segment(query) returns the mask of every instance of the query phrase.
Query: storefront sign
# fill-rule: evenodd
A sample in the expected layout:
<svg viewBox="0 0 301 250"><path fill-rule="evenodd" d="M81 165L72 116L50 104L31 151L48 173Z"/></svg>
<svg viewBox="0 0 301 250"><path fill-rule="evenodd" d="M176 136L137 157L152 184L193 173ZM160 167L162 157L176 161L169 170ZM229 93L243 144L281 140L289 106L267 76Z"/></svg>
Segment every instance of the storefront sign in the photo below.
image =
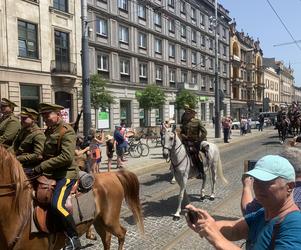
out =
<svg viewBox="0 0 301 250"><path fill-rule="evenodd" d="M207 96L199 96L199 101L202 101L200 102L204 101L208 101L209 99L209 97Z"/></svg>
<svg viewBox="0 0 301 250"><path fill-rule="evenodd" d="M101 129L106 129L110 127L109 122L110 118L109 120L109 111L104 111L98 110L98 128Z"/></svg>

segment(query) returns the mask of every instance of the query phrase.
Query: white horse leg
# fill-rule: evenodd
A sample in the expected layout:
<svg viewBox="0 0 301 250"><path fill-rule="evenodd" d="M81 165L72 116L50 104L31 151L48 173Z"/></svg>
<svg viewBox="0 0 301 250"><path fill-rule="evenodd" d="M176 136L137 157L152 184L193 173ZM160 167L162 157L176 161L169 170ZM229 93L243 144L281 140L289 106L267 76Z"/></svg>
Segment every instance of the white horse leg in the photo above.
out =
<svg viewBox="0 0 301 250"><path fill-rule="evenodd" d="M176 182L174 171L173 169L171 170L172 178L170 182L171 184L175 184Z"/></svg>
<svg viewBox="0 0 301 250"><path fill-rule="evenodd" d="M203 178L202 182L202 186L200 195L200 199L202 202L205 198L205 188L206 182L207 176L206 178L206 174L205 172Z"/></svg>
<svg viewBox="0 0 301 250"><path fill-rule="evenodd" d="M173 216L173 220L179 220L180 218L180 214L182 206L182 204L186 188L187 178L185 176L181 178L182 177L176 176L176 179L180 187L180 192L178 198L178 206L176 212Z"/></svg>
<svg viewBox="0 0 301 250"><path fill-rule="evenodd" d="M210 198L209 196L209 200L214 200L215 198L215 187L216 183L217 167L218 162L214 162L210 167L211 173L211 179L212 177L211 182L212 182L211 185L212 185L211 188L212 188Z"/></svg>

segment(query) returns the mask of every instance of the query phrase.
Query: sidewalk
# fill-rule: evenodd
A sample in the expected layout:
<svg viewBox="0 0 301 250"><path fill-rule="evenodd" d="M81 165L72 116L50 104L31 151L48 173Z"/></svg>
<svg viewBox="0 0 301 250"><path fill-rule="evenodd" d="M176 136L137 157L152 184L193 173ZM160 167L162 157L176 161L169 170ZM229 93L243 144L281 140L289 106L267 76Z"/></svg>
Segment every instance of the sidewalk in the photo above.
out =
<svg viewBox="0 0 301 250"><path fill-rule="evenodd" d="M165 163L168 168L170 163L166 163L165 159L163 159L162 152L162 147L156 147L150 143L150 151L148 157L133 158L127 155L127 161L125 165L125 169L129 170L137 174L142 174L161 167ZM269 128L263 131L264 132L260 132L256 129L252 129L252 133L242 136L240 134L240 130L232 130L232 134L231 136L230 143L223 143L223 133L221 133L221 138L215 138L215 132L213 128L206 127L208 133L207 140L214 143L218 145L220 149L224 148L231 145L236 144L243 140L247 138L253 138L261 135L270 129ZM102 157L101 172L107 171L107 161L106 150L103 146ZM112 169L114 172L116 169L116 155L114 155Z"/></svg>

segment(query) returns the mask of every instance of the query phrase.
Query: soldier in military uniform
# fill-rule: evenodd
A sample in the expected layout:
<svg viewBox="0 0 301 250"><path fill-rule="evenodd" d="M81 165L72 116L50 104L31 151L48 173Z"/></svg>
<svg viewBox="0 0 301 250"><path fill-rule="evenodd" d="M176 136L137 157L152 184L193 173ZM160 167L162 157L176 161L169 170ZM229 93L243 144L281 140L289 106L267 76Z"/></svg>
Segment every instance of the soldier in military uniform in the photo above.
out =
<svg viewBox="0 0 301 250"><path fill-rule="evenodd" d="M183 114L182 118L181 135L182 141L185 146L187 151L191 156L193 163L198 167L200 174L198 177L201 178L204 174L203 164L202 163L199 157L200 145L202 141L206 140L207 135L207 131L203 125L200 120L195 117L196 113L196 111L188 107L186 107L185 114Z"/></svg>
<svg viewBox="0 0 301 250"><path fill-rule="evenodd" d="M23 107L20 115L22 128L21 129L9 150L14 152L14 153L24 168L32 168L38 165L41 161L44 148L44 145L46 138L41 128L36 124L39 114L38 112L33 109Z"/></svg>
<svg viewBox="0 0 301 250"><path fill-rule="evenodd" d="M17 107L17 105L13 102L3 97L0 103L1 107L1 112L2 116L0 119L0 145L1 145L7 148L12 145L13 142L18 132L21 128L21 125L19 119L15 116L13 112L15 107Z"/></svg>
<svg viewBox="0 0 301 250"><path fill-rule="evenodd" d="M75 132L71 126L63 121L60 112L64 107L53 104L41 103L39 111L42 116L47 128L45 132L46 139L43 154L43 162L33 169L38 174L42 174L50 178L55 179L57 183L53 195L51 206L53 210L61 219L64 230L68 238L66 245L64 249L68 250L75 249L80 249L81 245L72 215L68 212L65 206L66 200L70 193L73 186L78 178L78 168L74 159L76 143L76 136Z"/></svg>

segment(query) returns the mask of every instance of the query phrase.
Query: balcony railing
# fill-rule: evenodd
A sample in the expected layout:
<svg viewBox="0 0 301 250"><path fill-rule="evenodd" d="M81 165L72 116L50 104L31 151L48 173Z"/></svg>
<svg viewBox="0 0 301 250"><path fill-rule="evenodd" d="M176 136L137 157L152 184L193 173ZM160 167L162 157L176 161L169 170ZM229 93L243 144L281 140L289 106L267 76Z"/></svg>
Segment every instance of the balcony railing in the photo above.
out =
<svg viewBox="0 0 301 250"><path fill-rule="evenodd" d="M52 74L61 74L76 75L77 73L77 71L76 64L71 62L64 62L53 60L51 62L51 69L50 69Z"/></svg>

